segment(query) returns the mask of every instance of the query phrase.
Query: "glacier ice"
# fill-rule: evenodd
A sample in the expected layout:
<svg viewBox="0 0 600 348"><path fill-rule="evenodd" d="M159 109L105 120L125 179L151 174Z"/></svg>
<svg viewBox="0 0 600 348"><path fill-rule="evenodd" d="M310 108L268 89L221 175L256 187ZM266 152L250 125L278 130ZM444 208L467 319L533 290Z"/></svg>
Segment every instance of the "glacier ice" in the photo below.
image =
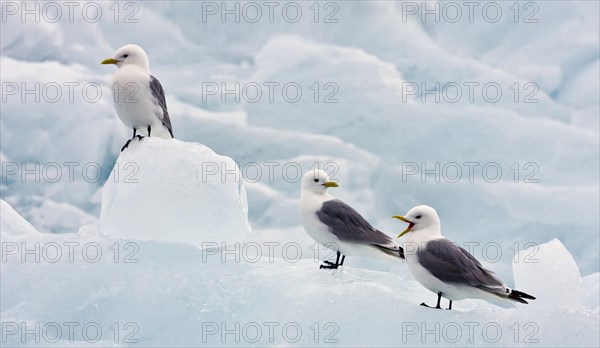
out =
<svg viewBox="0 0 600 348"><path fill-rule="evenodd" d="M157 346L266 346L405 346L445 346L453 344L480 346L590 346L599 340L599 307L572 302L568 305L544 306L522 305L512 309L504 309L476 300L456 301L453 311L439 311L418 306L420 302L434 299L435 295L405 275L346 266L337 272L319 271L317 260L261 256L257 259L235 254L234 248L217 254L190 245L166 242L115 239L100 233L95 225L84 226L78 233L55 234L37 233L18 234L24 220L6 203L2 201L3 280L0 285L3 344L9 346L36 345ZM556 284L550 279L557 276L557 268L521 269L530 265L515 262L515 274L519 286L537 296L539 302L552 300L541 287ZM571 256L556 240L541 246L537 256L541 264L558 266ZM529 277L533 271L543 284L524 284L519 277ZM597 274L586 289L597 293ZM569 279L581 282L574 269L569 269ZM32 251L37 243L39 259ZM26 328L30 333L21 338ZM68 323L73 323L70 335Z"/></svg>
<svg viewBox="0 0 600 348"><path fill-rule="evenodd" d="M6 202L4 200L0 200L0 206L1 212L0 221L0 225L2 233L14 235L32 235L38 233L36 229L20 215Z"/></svg>
<svg viewBox="0 0 600 348"><path fill-rule="evenodd" d="M109 2L98 2L105 14L96 24L67 18L54 23L21 22L21 15L7 16L0 31L0 79L3 84L59 84L64 96L56 103L29 95L3 93L0 162L28 166L58 163L64 170L58 183L1 170L0 196L25 218L6 223L13 210L2 204L2 243L26 240L63 243L99 243L106 257L114 257L113 244L119 243L122 258L136 245L145 256L144 265L71 264L20 264L14 257L2 265L2 317L23 321L77 320L83 322L99 316L103 324L135 314L146 345L191 342L190 329L197 333L202 318L233 324L236 317L293 321L278 309L303 305L318 314L324 308L339 312L339 345L403 345L401 317L428 318L430 326L449 324L409 306L432 296L413 282L403 265L376 264L369 260L349 259L347 270L331 276L315 273L310 240L302 230L296 213L299 184L285 177L280 168L287 163L298 163L305 171L315 164L335 163L342 188L336 193L386 233L400 232L388 218L418 204L430 204L440 212L447 236L462 245L477 243L474 255L512 286L531 285L530 276L549 286L559 286L555 274L567 273L573 307L548 308L549 298L563 303L558 290L540 289L539 304L502 312L478 302L464 301L460 306L469 313L442 313L460 324L465 342L467 322L501 322L503 335L497 344L480 336L474 345L537 345L523 339L538 339L538 346L598 345L599 193L597 176L599 169L599 3L592 1L553 1L520 3L538 8L537 23L514 22L509 2L499 3L506 15L497 23L474 21L421 23L415 16L403 21L402 1L339 2L338 23L314 23L308 15L299 22L221 23L218 15L199 26L202 6L211 2L138 2L137 23L115 23ZM236 264L229 268L214 260L205 263L195 246L99 234L96 225L102 209L102 190L120 154L119 149L131 132L115 116L108 86L111 73L98 64L124 43L139 43L150 54L152 71L163 84L176 133L181 140L201 143L237 161L242 171L254 162L262 167L263 175L247 186L252 234L226 234L246 246L274 242L299 244L304 256L296 263ZM444 83L465 81L500 82L506 97L499 102L422 103L420 93L402 101L402 82ZM204 83L299 82L306 97L297 103L264 99L257 103L222 101L219 94L203 102ZM504 171L498 183L487 183L478 172L474 182L435 182L433 176L410 175L404 180L405 164L496 162ZM541 275L535 264L513 264L515 252L532 243L556 252L565 267L544 258L555 273ZM509 86L533 81L538 87L535 103L513 103ZM312 103L313 83L337 82L337 103ZM358 329L339 296L356 301L372 321ZM525 163L537 164L536 183L523 183ZM99 180L88 180L80 169L87 164L103 169ZM82 98L87 83L99 87L101 99ZM501 258L490 261L482 247L500 245ZM78 164L73 182L68 177L64 162ZM405 344L421 345L422 326ZM307 312L298 315L305 333L311 317ZM515 183L511 165L520 163L520 183ZM267 175L266 162L280 164L273 176ZM426 345L450 343L446 338L436 343L433 334L426 337ZM204 280L225 276L225 282L213 281L207 291ZM105 335L98 345L120 345ZM542 244L556 237L565 247ZM71 101L66 83L77 83ZM304 12L310 15L312 2L301 2ZM399 341L387 339L400 326ZM331 319L328 312L318 317L322 325ZM259 283L256 276L277 278ZM271 344L292 345L280 338ZM220 344L218 333L208 343ZM304 336L301 345L315 344ZM338 285L356 284L355 290Z"/></svg>
<svg viewBox="0 0 600 348"><path fill-rule="evenodd" d="M451 238L459 242L541 243L556 236L561 239L585 273L598 272L598 222L590 212L600 210L597 174L599 170L598 133L598 43L596 2L539 2L539 23L515 23L507 16L496 22L422 23L413 16L404 21L401 2L340 2L337 25L314 24L306 17L298 23L268 22L229 24L214 20L199 26L203 3L140 2L137 24L117 23L108 14L93 25L79 18L46 25L8 16L2 31L2 83L59 83L64 93L60 102L32 102L32 96L7 95L0 124L3 162L40 164L74 162L79 164L74 181L36 182L3 172L1 192L40 232L73 232L79 223L92 223L89 216L98 216L101 208L100 191L118 157L121 144L130 133L115 116L108 86L111 74L98 63L123 43L122 33L148 50L153 74L163 83L176 132L182 140L202 143L244 166L253 163L291 163L302 157L303 171L315 162L337 162L339 175L349 177L339 194L375 224L392 230L389 217L418 204L430 204L440 211ZM269 209L250 208L249 217L254 229L270 230L274 220L284 229L295 229L300 223L290 212L298 193L298 184L285 181L279 169L272 181L263 176L257 186L269 186L274 195L264 196L265 190L249 191L249 199ZM498 102L421 103L419 94L402 101L402 82L449 83L498 81L508 97ZM222 101L219 94L203 103L203 83L261 83L269 81L300 83L305 96L298 104L282 101L280 92L272 104L265 95L259 103ZM487 183L478 172L475 182L468 182L464 168L461 182L437 182L429 175L424 183L418 173L403 181L403 165L424 162L431 168L436 163L498 163L504 172L500 183ZM513 83L534 82L539 86L536 103L513 103L508 87ZM313 103L313 83L336 82L338 103ZM98 164L103 172L99 181L84 180L80 168L86 164ZM102 95L98 101L81 98L86 83L98 84ZM494 266L501 276L510 274L511 251L504 249L502 261ZM537 164L536 183L522 183L526 163ZM78 222L47 218L56 210L61 214L74 211ZM585 218L574 214L549 214L562 208L584 212ZM65 83L76 82L73 100L69 100ZM512 167L517 162L520 168L520 182L515 185ZM500 3L504 13L511 14L512 3ZM112 13L108 3L100 3L104 13ZM311 14L310 3L302 3L303 11ZM347 23L363 23L349 31ZM330 89L320 94L320 102ZM466 216L477 216L467 223Z"/></svg>
<svg viewBox="0 0 600 348"><path fill-rule="evenodd" d="M558 239L554 239L547 243L520 251L515 258L513 265L515 280L515 288L533 294L537 299L531 302L531 307L546 308L574 307L583 305L585 293L580 272L572 256Z"/></svg>
<svg viewBox="0 0 600 348"><path fill-rule="evenodd" d="M208 243L230 243L242 241L250 231L247 215L248 209L243 179L236 163L230 158L216 154L208 147L195 143L184 142L176 139L144 138L140 141L135 140L122 152L105 185L102 194L102 205L99 223L101 233L115 238L187 243L200 247Z"/></svg>

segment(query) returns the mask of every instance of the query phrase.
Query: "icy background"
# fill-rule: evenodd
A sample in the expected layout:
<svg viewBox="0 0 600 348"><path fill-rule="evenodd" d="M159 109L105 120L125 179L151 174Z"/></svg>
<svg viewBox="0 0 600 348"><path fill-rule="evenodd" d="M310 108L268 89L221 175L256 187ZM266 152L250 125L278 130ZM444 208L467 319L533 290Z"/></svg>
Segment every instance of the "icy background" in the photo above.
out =
<svg viewBox="0 0 600 348"><path fill-rule="evenodd" d="M115 116L108 86L114 68L98 64L123 44L138 43L149 53L152 72L164 86L176 138L199 143L238 162L243 173L256 179L255 162L261 170L259 179L245 182L252 231L243 242L296 242L303 248L302 261L292 264L281 258L268 262L234 264L203 260L198 249L178 244L139 242L139 264L126 269L115 263L45 265L14 262L2 263L2 320L54 321L138 321L141 332L137 337L147 344L199 344L193 335L186 335L202 321L292 321L298 309L305 332L310 322L338 321L342 345L399 345L402 340L390 341L368 333L391 334L406 317L425 320L417 303L434 298L411 280L404 267L348 258L346 270L334 275L317 272L309 239L301 229L297 209L299 188L294 167L284 172L284 166L297 163L305 170L317 163L341 182L334 194L359 209L373 224L392 235L405 228L388 218L423 203L437 208L446 235L460 244L475 243L474 255L512 285L521 286L512 259L530 243L542 244L557 238L567 250L550 243L569 263L568 273L557 263L521 274L546 274L545 281L523 282L531 293L564 272L583 286L571 292L566 283L555 283L563 290L549 298L580 294L563 303L565 310L531 306L524 320L515 310L501 311L476 301L455 305L460 310L479 309L477 318L461 313L444 313L438 323L503 320L502 344L527 343L513 340L510 324L537 321L542 345L598 345L598 304L592 301L598 290L600 228L599 215L599 4L592 1L537 2L536 23L524 23L533 8L521 6L517 22L510 2L502 4L503 14L497 23L485 21L479 7L471 24L463 6L463 17L457 23L409 14L401 2L337 2L336 23L323 23L332 8L321 2L318 23L314 22L313 2L302 3L303 15L295 24L283 21L279 7L271 24L265 12L257 23L235 22L232 16L223 24L217 15L203 19L203 3L152 1L114 12L110 3L102 3L103 14L97 23L89 23L77 12L71 22L66 7L58 23L7 16L1 31L1 79L3 84L0 129L2 172L1 195L36 231L27 241L98 241L105 251L114 241L97 231L105 183L130 131ZM497 103L487 102L476 87L473 103L464 94L457 104L405 93L406 82L425 83L429 88L454 82L499 83L503 96ZM203 93L203 83L278 83L272 103L265 94L255 103ZM406 175L406 164L426 162L428 169L452 163L478 162L474 181L470 183L466 166L458 183L418 174ZM62 97L57 103L27 95L8 93L7 82L31 87L36 83L61 85ZM55 162L63 167L58 182L39 175L6 174L6 163L46 166ZM344 300L360 303L358 313L370 313L371 324L364 331L352 330L355 310L343 311ZM292 104L282 98L281 85L296 81L304 92L300 101ZM497 162L503 172L499 182L487 182L481 174L483 164ZM104 88L97 103L82 97L85 83L98 83ZM84 180L82 166L95 162L103 169L100 180ZM552 249L541 247L530 252L540 265L551 262ZM591 329L589 336L563 334L567 325ZM523 102L531 90L522 88L529 81L539 86L534 103ZM328 81L339 87L334 103L325 103ZM11 241L9 224L3 215L2 239ZM65 161L79 163L71 183ZM510 167L517 161L521 170L516 184ZM533 168L524 165L535 162L534 183L524 181ZM314 101L313 83L320 82L319 102ZM67 84L79 82L70 101ZM510 87L519 82L518 103ZM276 310L289 305L294 309L288 315ZM124 23L129 13L138 23ZM181 322L180 326L164 329L171 322ZM361 303L365 295L374 302Z"/></svg>

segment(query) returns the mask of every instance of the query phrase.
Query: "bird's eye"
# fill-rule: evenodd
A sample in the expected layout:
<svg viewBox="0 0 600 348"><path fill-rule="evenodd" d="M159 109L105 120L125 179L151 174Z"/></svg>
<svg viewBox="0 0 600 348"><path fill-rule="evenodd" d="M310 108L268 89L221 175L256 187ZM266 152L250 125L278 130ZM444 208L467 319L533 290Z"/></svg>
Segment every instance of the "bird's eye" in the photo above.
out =
<svg viewBox="0 0 600 348"><path fill-rule="evenodd" d="M314 179L314 182L319 182L319 179Z"/></svg>
<svg viewBox="0 0 600 348"><path fill-rule="evenodd" d="M122 56L124 57L122 58L126 58L130 55L126 54Z"/></svg>
<svg viewBox="0 0 600 348"><path fill-rule="evenodd" d="M418 215L417 214L416 219L420 219L421 217L421 215Z"/></svg>

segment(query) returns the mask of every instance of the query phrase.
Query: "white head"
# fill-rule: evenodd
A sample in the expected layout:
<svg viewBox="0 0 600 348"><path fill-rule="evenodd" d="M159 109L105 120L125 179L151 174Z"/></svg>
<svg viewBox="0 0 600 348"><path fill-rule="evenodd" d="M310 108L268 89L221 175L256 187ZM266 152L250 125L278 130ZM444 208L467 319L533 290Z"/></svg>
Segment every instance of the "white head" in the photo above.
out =
<svg viewBox="0 0 600 348"><path fill-rule="evenodd" d="M410 210L403 216L394 216L392 217L403 221L409 223L409 225L403 232L399 234L398 238L409 232L422 234L423 237L428 237L441 236L440 224L440 220L437 213L434 208L424 205L419 205Z"/></svg>
<svg viewBox="0 0 600 348"><path fill-rule="evenodd" d="M328 188L333 187L338 187L338 183L331 181L327 173L321 170L316 169L309 171L304 175L301 186L301 191L309 191L318 194L325 194Z"/></svg>
<svg viewBox="0 0 600 348"><path fill-rule="evenodd" d="M113 58L106 59L100 63L103 64L115 64L120 68L124 66L137 66L145 70L143 71L149 72L149 60L147 55L143 49L139 45L129 44L118 49Z"/></svg>

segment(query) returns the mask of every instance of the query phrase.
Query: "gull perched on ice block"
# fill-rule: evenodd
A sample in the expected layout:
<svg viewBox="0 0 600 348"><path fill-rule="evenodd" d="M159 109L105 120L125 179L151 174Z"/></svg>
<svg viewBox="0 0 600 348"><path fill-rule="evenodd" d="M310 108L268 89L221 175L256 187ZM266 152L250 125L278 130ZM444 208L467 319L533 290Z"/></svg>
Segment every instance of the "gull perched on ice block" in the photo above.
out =
<svg viewBox="0 0 600 348"><path fill-rule="evenodd" d="M342 201L334 197L327 192L329 188L338 187L336 182L331 181L327 173L321 170L312 170L304 175L301 186L300 209L300 214L303 226L307 233L316 241L323 246L337 252L336 262L325 261L319 268L324 269L335 269L343 265L346 255L353 255L382 257L404 258L403 250L390 237L373 227L354 209Z"/></svg>
<svg viewBox="0 0 600 348"><path fill-rule="evenodd" d="M113 85L112 90L115 107L118 116L127 126L133 129L133 135L120 150L123 151L135 137L141 140L142 136L137 134L138 131L145 131L148 136L156 136L164 138L173 138L173 132L167 108L164 91L159 81L150 73L148 56L140 46L129 44L118 49L114 57L105 60L100 63L117 65L118 69L113 76Z"/></svg>
<svg viewBox="0 0 600 348"><path fill-rule="evenodd" d="M412 208L405 216L392 216L409 224L409 225L398 237L409 234L404 247L406 251L406 259L409 269L418 282L431 291L438 295L436 308L440 309L441 296L449 300L448 310L452 308L452 301L469 298L482 299L500 306L511 301L527 304L526 299L532 300L536 298L528 294L508 288L505 283L495 276L491 271L487 270L468 252L442 236L440 220L436 211L428 206L423 205ZM420 305L430 307L424 303ZM407 251L410 245L411 251Z"/></svg>

